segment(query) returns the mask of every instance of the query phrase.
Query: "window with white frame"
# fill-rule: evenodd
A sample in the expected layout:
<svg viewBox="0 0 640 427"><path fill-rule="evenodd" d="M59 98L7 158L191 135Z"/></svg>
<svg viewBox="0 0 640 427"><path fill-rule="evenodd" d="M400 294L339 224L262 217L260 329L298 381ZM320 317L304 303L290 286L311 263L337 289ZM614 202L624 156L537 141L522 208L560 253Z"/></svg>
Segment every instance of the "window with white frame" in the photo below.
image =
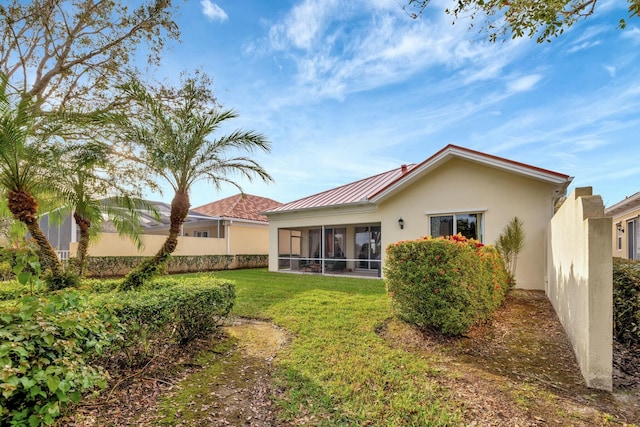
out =
<svg viewBox="0 0 640 427"><path fill-rule="evenodd" d="M620 251L622 250L622 244L623 230L622 225L621 223L617 223L617 250Z"/></svg>
<svg viewBox="0 0 640 427"><path fill-rule="evenodd" d="M194 234L195 237L200 237L205 238L209 237L209 235L208 231L195 231Z"/></svg>
<svg viewBox="0 0 640 427"><path fill-rule="evenodd" d="M461 213L445 214L429 215L429 234L433 237L443 237L455 235L459 233L466 238L473 239L483 242L483 213L479 212L474 212L470 213Z"/></svg>

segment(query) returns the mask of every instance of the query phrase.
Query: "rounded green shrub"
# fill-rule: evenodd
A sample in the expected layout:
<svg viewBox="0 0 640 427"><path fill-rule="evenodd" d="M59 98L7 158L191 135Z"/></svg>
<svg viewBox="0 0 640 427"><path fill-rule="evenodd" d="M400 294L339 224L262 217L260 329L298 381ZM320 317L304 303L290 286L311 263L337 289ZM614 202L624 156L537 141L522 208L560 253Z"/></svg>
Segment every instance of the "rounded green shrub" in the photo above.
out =
<svg viewBox="0 0 640 427"><path fill-rule="evenodd" d="M457 235L446 238L425 238L413 241L406 241L393 244L388 247L385 270L386 285L396 315L402 320L422 328L436 331L445 335L460 335L466 333L475 323L488 319L503 302L508 288L508 274L500 257L494 248Z"/></svg>

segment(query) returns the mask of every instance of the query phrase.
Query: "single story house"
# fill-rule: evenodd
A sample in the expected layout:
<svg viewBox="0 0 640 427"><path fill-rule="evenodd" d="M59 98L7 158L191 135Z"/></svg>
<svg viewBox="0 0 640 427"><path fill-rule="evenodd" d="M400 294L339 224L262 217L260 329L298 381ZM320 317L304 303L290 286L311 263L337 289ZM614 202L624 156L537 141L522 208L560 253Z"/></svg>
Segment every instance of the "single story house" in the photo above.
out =
<svg viewBox="0 0 640 427"><path fill-rule="evenodd" d="M269 236L268 219L262 212L279 207L283 204L272 199L244 193L232 196L197 207L193 209L196 213L214 218L222 224L224 229L224 237L227 245L226 254L268 254Z"/></svg>
<svg viewBox="0 0 640 427"><path fill-rule="evenodd" d="M424 237L460 234L488 244L494 243L507 224L516 216L523 221L526 234L525 246L519 257L516 279L518 288L545 289L545 230L554 213L556 202L565 195L572 178L567 175L454 145L448 145L421 163L407 165L288 203L266 212L269 222L269 271L354 274L365 276L381 276L385 260L385 249L390 243Z"/></svg>
<svg viewBox="0 0 640 427"><path fill-rule="evenodd" d="M612 217L613 228L612 233L612 252L614 257L636 260L640 260L640 191L610 206L605 209L605 215Z"/></svg>
<svg viewBox="0 0 640 427"><path fill-rule="evenodd" d="M279 206L280 203L266 198L245 194L240 194L191 209L183 225L175 255L215 255L266 254L268 250L268 229L267 218L258 212ZM142 239L144 246L140 251L128 237L119 236L110 221L104 221L99 239L91 242L88 251L89 256L152 256L164 242L168 234L170 223L170 204L163 202L152 202L159 215L159 221L149 212L140 210L139 215L143 232ZM40 226L52 245L63 258L76 252L80 232L70 214L58 223L49 222L49 214L44 214L40 221Z"/></svg>

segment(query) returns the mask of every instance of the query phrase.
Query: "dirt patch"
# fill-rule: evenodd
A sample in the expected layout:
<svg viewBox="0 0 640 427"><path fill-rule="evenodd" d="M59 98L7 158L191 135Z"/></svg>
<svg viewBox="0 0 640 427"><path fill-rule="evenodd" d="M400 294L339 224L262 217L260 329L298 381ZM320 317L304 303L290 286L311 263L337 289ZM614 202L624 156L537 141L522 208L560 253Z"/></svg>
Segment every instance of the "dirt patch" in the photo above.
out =
<svg viewBox="0 0 640 427"><path fill-rule="evenodd" d="M92 399L88 399L60 420L59 425L79 427L100 426L153 426L160 425L183 426L242 426L261 427L276 426L275 415L270 398L272 394L272 363L278 352L288 341L285 331L270 323L237 318L232 324L224 327L222 333L210 339L197 341L186 348L168 348L141 367L119 372L109 385L109 389Z"/></svg>
<svg viewBox="0 0 640 427"><path fill-rule="evenodd" d="M286 343L287 337L283 330L269 323L243 320L235 322L232 326L225 327L225 331L238 342L234 348L235 356L223 362L223 367L219 375L214 378L204 387L208 394L203 412L209 412L203 417L199 417L196 425L191 418L189 425L241 426L264 427L275 425L275 416L270 398L273 393L272 384L272 363L278 352Z"/></svg>
<svg viewBox="0 0 640 427"><path fill-rule="evenodd" d="M510 294L505 305L497 312L493 323L475 328L464 338L448 339L431 334L425 334L393 320L380 332L388 341L409 351L420 353L434 361L444 373L439 379L443 386L452 391L453 399L464 404L466 421L470 425L495 426L534 425L604 425L634 423L640 422L640 389L637 385L640 378L639 365L633 365L633 357L628 354L625 365L625 382L616 381L614 394L590 389L585 386L570 345L549 301L542 292L517 290ZM616 360L622 360L618 350ZM443 356L434 358L434 353Z"/></svg>

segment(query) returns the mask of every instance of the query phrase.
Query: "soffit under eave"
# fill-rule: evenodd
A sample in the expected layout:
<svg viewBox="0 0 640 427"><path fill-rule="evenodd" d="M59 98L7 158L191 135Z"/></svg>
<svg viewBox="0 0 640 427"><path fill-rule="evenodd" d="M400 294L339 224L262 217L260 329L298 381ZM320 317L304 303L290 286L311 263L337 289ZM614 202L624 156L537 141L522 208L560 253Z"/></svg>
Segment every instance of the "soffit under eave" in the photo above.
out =
<svg viewBox="0 0 640 427"><path fill-rule="evenodd" d="M315 217L367 213L372 212L377 210L377 205L369 202L370 201L359 201L361 202L347 204L298 209L284 211L266 212L263 214L270 220L279 221L288 218L296 218Z"/></svg>
<svg viewBox="0 0 640 427"><path fill-rule="evenodd" d="M636 211L640 210L640 198L635 198L632 200L624 200L625 204L620 202L610 207L605 209L605 215L615 217L619 217L627 215Z"/></svg>

